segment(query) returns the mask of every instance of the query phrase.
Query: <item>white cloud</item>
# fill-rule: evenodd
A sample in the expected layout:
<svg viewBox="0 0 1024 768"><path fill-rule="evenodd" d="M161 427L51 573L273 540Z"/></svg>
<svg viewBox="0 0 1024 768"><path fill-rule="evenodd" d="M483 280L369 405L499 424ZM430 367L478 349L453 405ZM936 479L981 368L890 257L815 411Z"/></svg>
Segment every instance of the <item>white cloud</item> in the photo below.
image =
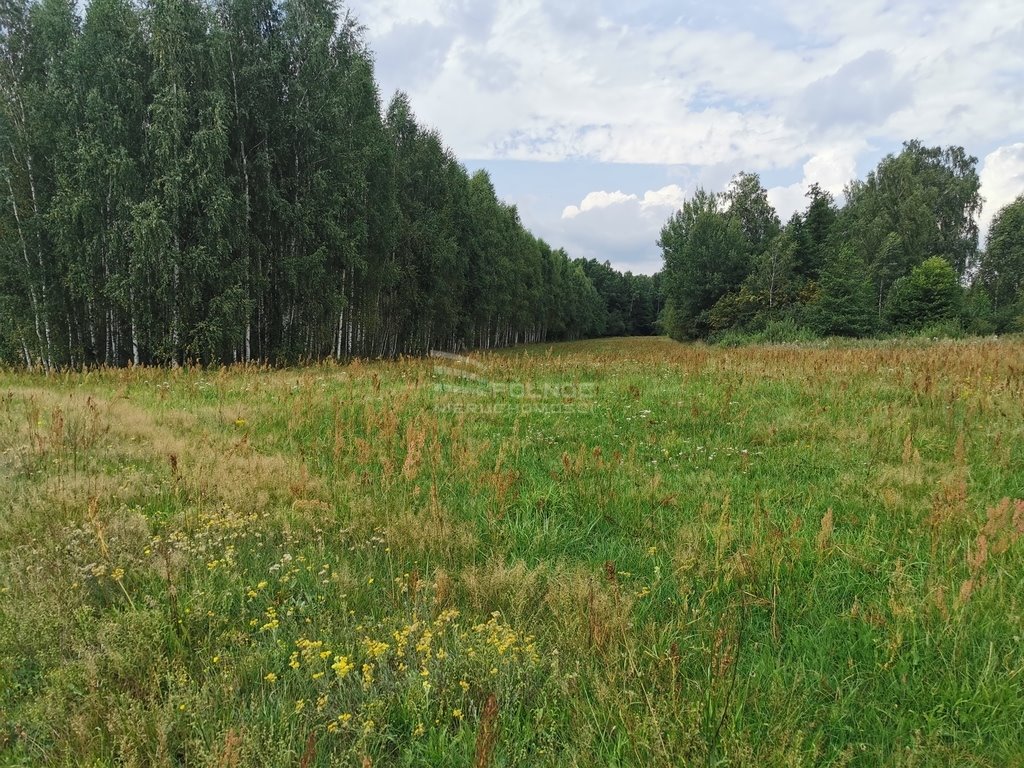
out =
<svg viewBox="0 0 1024 768"><path fill-rule="evenodd" d="M784 223L795 213L801 211L806 207L805 193L812 184L817 183L825 190L831 193L838 199L841 195L846 184L856 176L856 146L825 149L813 156L803 165L803 176L801 180L790 185L773 187L768 190L768 198Z"/></svg>
<svg viewBox="0 0 1024 768"><path fill-rule="evenodd" d="M986 200L980 219L980 228L983 242L992 221L998 211L1024 193L1024 142L1001 147L986 156L980 172L981 194Z"/></svg>
<svg viewBox="0 0 1024 768"><path fill-rule="evenodd" d="M608 207L616 204L637 200L636 195L628 195L620 191L612 192L596 191L588 194L581 202L579 206L571 205L563 209L562 219L573 219L582 213Z"/></svg>
<svg viewBox="0 0 1024 768"><path fill-rule="evenodd" d="M681 209L686 196L684 191L679 185L673 184L664 187L658 190L649 191L645 192L643 200L640 202L641 208L667 208L673 211Z"/></svg>
<svg viewBox="0 0 1024 768"><path fill-rule="evenodd" d="M554 242L580 248L582 255L616 259L616 254L655 253L658 225L698 182L717 190L737 171L746 170L795 182L772 187L768 194L783 219L805 206L804 192L815 181L838 196L855 173L912 137L929 144L960 144L977 154L1004 145L986 157L983 169L983 232L999 204L1012 199L1022 153L1015 141L1024 135L1024 4L1017 0L818 0L748 0L712 8L695 0L646 0L634 3L587 0L352 0L347 4L366 24L385 98L397 87L408 92L420 120L438 128L460 158L487 161L503 159L555 162L566 160L685 167L680 185L639 195L604 191L565 208L556 177L538 176L548 208L526 223ZM610 173L605 189L626 184ZM602 248L597 233L609 240Z"/></svg>
<svg viewBox="0 0 1024 768"><path fill-rule="evenodd" d="M787 167L831 144L870 137L888 147L912 136L933 143L978 143L1024 132L1024 61L1019 55L1024 6L1015 0L951 0L937 5L929 0L903 2L826 0L811 7L793 0L733 6L710 24L684 20L694 15L666 0L632 9L587 0L510 0L499 5L481 0L354 0L351 5L368 23L372 43L390 54L379 62L386 86L407 88L424 121L437 126L461 157L481 159L509 158L553 161L581 157L602 162L706 165L720 163L762 171ZM410 77L408 63L419 61L432 77ZM421 35L425 51L418 53L408 30L432 30Z"/></svg>
<svg viewBox="0 0 1024 768"><path fill-rule="evenodd" d="M656 190L649 190L640 195L621 192L594 191L586 195L578 205L567 206L558 222L551 223L543 234L566 246L573 255L602 260L609 259L620 269L651 274L661 268L661 256L656 244L661 228L670 215L680 208L686 196L680 185L672 184Z"/></svg>

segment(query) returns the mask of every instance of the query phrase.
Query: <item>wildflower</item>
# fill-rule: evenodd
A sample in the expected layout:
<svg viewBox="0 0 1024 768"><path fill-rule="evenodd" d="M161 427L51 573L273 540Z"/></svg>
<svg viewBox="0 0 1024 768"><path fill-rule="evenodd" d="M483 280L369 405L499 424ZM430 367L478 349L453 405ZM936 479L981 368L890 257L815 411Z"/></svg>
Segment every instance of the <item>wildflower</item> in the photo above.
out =
<svg viewBox="0 0 1024 768"><path fill-rule="evenodd" d="M336 672L339 678L344 679L351 671L354 667L354 664L345 656L336 656L331 668Z"/></svg>
<svg viewBox="0 0 1024 768"><path fill-rule="evenodd" d="M468 682L464 679L459 681L459 685L463 692L468 692L469 688L470 687Z"/></svg>
<svg viewBox="0 0 1024 768"><path fill-rule="evenodd" d="M424 735L425 731L425 728L422 722L419 722L415 728L412 734L414 738L418 738Z"/></svg>
<svg viewBox="0 0 1024 768"><path fill-rule="evenodd" d="M368 655L372 658L379 658L385 655L391 647L387 643L376 641L371 638L364 638L363 642L366 647Z"/></svg>
<svg viewBox="0 0 1024 768"><path fill-rule="evenodd" d="M316 708L318 712L323 711L327 704L328 698L325 694L321 694L318 698L316 702Z"/></svg>
<svg viewBox="0 0 1024 768"><path fill-rule="evenodd" d="M452 711L452 717L457 720L461 721L463 717L463 713L461 709L457 708Z"/></svg>
<svg viewBox="0 0 1024 768"><path fill-rule="evenodd" d="M215 655L212 657L212 661L215 665L219 663L220 659L219 655Z"/></svg>
<svg viewBox="0 0 1024 768"><path fill-rule="evenodd" d="M337 721L331 721L327 726L328 733L336 733L339 728Z"/></svg>
<svg viewBox="0 0 1024 768"><path fill-rule="evenodd" d="M294 713L297 714L301 713L305 709L306 701L303 699L296 700Z"/></svg>
<svg viewBox="0 0 1024 768"><path fill-rule="evenodd" d="M267 682L271 683L275 683L278 679L276 674L273 672L269 672L264 678Z"/></svg>
<svg viewBox="0 0 1024 768"><path fill-rule="evenodd" d="M113 570L111 574L111 578L115 581L121 581L126 573L123 568L118 567Z"/></svg>
<svg viewBox="0 0 1024 768"><path fill-rule="evenodd" d="M363 722L363 732L367 735L373 732L375 727L375 723L371 718Z"/></svg>

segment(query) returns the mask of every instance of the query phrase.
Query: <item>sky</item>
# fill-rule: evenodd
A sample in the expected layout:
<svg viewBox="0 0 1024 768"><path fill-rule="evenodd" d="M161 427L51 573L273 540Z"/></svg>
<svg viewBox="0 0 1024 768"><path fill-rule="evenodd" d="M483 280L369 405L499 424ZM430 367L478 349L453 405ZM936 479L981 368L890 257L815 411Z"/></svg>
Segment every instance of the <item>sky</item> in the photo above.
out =
<svg viewBox="0 0 1024 768"><path fill-rule="evenodd" d="M887 153L898 152L904 140L917 138L930 145L961 145L978 158L985 206L981 219L983 234L996 210L1024 192L1024 3L1020 0L720 0L371 0L349 0L348 7L366 27L384 100L397 89L407 92L420 123L436 128L469 170L487 169L501 198L517 206L523 223L536 235L576 256L610 261L617 269L650 274L662 267L657 237L664 222L698 186L720 192L738 171L758 172L783 221L805 206L804 192L813 181L840 197L846 182L867 175Z"/></svg>

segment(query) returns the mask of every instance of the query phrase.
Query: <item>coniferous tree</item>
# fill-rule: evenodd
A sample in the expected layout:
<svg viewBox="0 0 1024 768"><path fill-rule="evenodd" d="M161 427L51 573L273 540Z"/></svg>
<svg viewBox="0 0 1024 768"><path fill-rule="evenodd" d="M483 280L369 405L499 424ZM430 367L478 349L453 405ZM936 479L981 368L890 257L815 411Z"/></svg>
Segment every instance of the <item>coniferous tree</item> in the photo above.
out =
<svg viewBox="0 0 1024 768"><path fill-rule="evenodd" d="M848 246L843 246L826 260L820 276L820 293L810 309L815 328L824 335L831 335L860 337L869 335L877 328L877 321L867 267L854 249Z"/></svg>
<svg viewBox="0 0 1024 768"><path fill-rule="evenodd" d="M963 292L953 267L942 257L932 257L914 268L910 273L897 281L890 294L888 302L888 317L896 328L918 330L931 324L956 318L962 309Z"/></svg>

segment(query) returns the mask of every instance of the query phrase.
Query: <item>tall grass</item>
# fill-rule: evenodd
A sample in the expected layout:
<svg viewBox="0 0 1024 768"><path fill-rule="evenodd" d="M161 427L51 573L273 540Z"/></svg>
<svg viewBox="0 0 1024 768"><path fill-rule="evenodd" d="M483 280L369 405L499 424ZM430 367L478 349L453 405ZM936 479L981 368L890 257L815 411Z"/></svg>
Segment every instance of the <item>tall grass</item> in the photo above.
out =
<svg viewBox="0 0 1024 768"><path fill-rule="evenodd" d="M429 359L296 369L120 370L56 376L0 373L0 763L15 765L505 765L1012 765L1024 763L1024 632L1020 592L1024 569L1024 344L1018 340L807 347L710 348L639 339L580 343L477 356L475 391L458 391Z"/></svg>

